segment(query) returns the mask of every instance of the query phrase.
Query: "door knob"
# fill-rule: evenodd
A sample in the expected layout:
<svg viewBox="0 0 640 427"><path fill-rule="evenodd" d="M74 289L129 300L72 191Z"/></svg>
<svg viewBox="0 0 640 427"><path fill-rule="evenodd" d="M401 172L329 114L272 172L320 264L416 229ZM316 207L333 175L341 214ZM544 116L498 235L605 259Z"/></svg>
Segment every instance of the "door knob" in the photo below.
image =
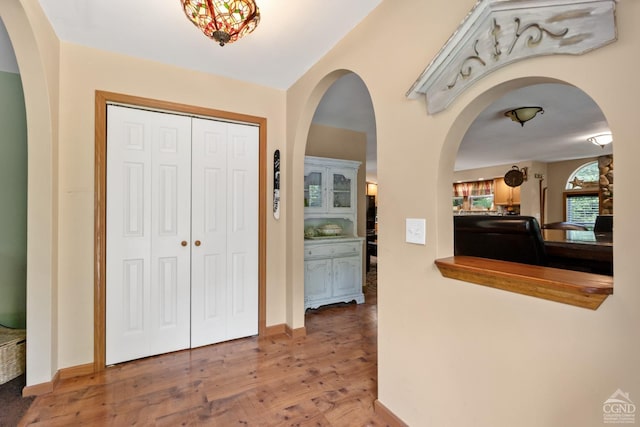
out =
<svg viewBox="0 0 640 427"><path fill-rule="evenodd" d="M195 242L195 246L199 247L201 245L201 241L197 240Z"/></svg>
<svg viewBox="0 0 640 427"><path fill-rule="evenodd" d="M183 240L181 243L181 244L183 247L187 246L188 242Z"/></svg>

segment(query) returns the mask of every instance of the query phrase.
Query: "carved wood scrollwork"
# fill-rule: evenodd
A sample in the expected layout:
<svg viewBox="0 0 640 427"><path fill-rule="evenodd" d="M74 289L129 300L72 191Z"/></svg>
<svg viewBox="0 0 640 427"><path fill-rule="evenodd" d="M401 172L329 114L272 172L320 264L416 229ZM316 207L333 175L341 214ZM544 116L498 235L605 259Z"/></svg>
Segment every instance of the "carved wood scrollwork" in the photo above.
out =
<svg viewBox="0 0 640 427"><path fill-rule="evenodd" d="M416 81L407 94L411 99L425 94L429 113L433 114L443 110L464 90L480 78L494 70L514 62L534 56L557 54L582 54L615 41L617 37L615 22L615 0L587 0L577 4L571 1L525 0L512 1L485 0L479 2L462 24Z"/></svg>

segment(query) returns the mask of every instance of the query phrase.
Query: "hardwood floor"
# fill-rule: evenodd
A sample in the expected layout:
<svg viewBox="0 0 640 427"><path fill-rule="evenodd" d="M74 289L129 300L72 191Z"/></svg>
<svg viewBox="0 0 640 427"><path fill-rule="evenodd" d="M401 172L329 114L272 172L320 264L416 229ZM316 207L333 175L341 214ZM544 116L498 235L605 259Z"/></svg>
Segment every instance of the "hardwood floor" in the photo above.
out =
<svg viewBox="0 0 640 427"><path fill-rule="evenodd" d="M110 367L103 373L60 381L53 393L38 397L22 420L21 425L40 426L100 425L211 426L382 426L387 424L373 412L373 403L377 396L377 317L375 290L367 292L364 305L343 304L324 307L306 314L307 336L293 340L283 335L260 339L254 337L135 361Z"/></svg>

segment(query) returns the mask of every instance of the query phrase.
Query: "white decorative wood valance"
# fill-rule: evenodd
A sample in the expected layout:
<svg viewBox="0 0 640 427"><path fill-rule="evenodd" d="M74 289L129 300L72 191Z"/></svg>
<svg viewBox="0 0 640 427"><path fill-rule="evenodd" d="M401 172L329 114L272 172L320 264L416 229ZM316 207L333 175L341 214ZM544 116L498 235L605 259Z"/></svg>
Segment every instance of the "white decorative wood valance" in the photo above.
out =
<svg viewBox="0 0 640 427"><path fill-rule="evenodd" d="M406 94L408 98L413 99L425 94L429 114L434 114L443 110L461 93L479 79L500 67L531 57L555 54L566 54L579 55L613 42L617 39L615 16L616 0L480 0Z"/></svg>

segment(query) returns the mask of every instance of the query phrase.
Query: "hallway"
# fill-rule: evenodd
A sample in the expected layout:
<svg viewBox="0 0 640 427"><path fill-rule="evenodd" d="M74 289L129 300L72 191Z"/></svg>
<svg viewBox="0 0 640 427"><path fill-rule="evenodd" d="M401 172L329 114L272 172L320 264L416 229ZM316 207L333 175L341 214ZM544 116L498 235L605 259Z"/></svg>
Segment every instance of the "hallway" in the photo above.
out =
<svg viewBox="0 0 640 427"><path fill-rule="evenodd" d="M377 396L377 326L376 287L371 285L366 292L365 304L339 304L308 311L306 315L307 337L292 340L283 335L261 339L254 337L135 361L108 368L104 373L61 381L54 393L37 398L23 419L22 425L45 426L92 425L131 425L284 426L303 425L326 426L381 426L386 424L373 412L373 402Z"/></svg>

